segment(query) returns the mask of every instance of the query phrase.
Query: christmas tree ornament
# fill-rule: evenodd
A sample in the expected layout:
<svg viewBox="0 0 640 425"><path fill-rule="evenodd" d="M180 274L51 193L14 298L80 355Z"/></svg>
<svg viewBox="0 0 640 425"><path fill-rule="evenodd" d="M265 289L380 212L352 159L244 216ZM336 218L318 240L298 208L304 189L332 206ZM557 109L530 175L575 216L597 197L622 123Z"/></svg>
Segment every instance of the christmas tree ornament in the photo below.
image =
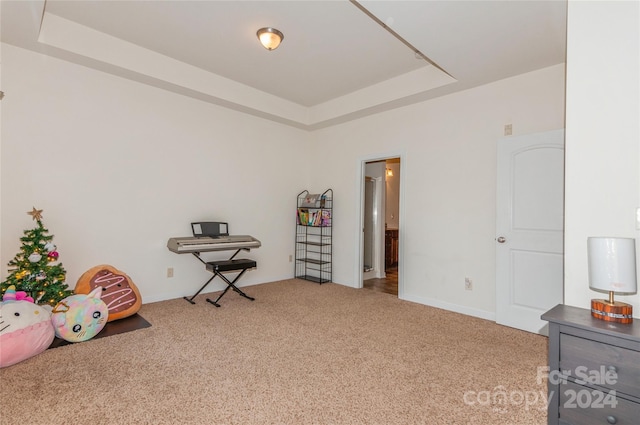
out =
<svg viewBox="0 0 640 425"><path fill-rule="evenodd" d="M52 251L48 253L48 254L49 261L54 261L58 259L59 255L60 254L56 251Z"/></svg>
<svg viewBox="0 0 640 425"><path fill-rule="evenodd" d="M55 251L56 247L56 245L50 242L48 242L44 245L44 249L48 252L52 252Z"/></svg>
<svg viewBox="0 0 640 425"><path fill-rule="evenodd" d="M27 214L32 215L34 221L40 221L42 218L42 214L43 210L38 210L34 207L33 206L32 211L28 212L27 213Z"/></svg>
<svg viewBox="0 0 640 425"><path fill-rule="evenodd" d="M32 263L36 263L40 261L42 257L39 253L35 252L30 255L29 254L28 260Z"/></svg>

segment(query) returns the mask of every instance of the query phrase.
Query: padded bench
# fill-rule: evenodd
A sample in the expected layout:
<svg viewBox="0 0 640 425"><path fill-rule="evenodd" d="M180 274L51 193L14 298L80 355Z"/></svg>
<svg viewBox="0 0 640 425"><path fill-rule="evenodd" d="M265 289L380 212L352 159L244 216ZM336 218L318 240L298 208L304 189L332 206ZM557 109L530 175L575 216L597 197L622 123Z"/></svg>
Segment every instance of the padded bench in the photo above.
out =
<svg viewBox="0 0 640 425"><path fill-rule="evenodd" d="M222 260L206 262L206 269L214 274L200 289L197 293L190 298L183 297L192 304L196 303L192 300L218 275L227 285L223 292L214 300L207 298L206 301L217 307L220 307L219 301L227 292L230 288L243 297L252 301L256 299L249 296L239 289L235 284L247 270L258 267L255 260L247 259L231 259L227 260ZM231 282L223 273L228 272L240 272Z"/></svg>

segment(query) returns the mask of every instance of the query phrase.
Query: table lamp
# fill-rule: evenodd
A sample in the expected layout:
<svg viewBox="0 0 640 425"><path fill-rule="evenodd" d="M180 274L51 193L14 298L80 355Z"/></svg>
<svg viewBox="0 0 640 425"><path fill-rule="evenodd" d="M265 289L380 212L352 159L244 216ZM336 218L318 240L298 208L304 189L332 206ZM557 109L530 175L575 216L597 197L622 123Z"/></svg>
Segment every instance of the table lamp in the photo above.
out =
<svg viewBox="0 0 640 425"><path fill-rule="evenodd" d="M611 322L628 324L633 322L632 305L626 303L614 301L614 293L632 294L637 292L636 267L635 238L589 237L587 242L588 250L589 285L591 290L609 292L608 300L594 298L591 302L591 315L596 318Z"/></svg>

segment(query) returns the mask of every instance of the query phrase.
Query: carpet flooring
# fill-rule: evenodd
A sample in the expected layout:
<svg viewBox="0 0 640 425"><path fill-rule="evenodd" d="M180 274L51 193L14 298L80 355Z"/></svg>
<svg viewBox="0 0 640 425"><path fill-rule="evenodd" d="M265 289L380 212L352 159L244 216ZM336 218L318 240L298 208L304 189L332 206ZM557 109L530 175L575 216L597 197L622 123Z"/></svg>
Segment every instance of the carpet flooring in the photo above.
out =
<svg viewBox="0 0 640 425"><path fill-rule="evenodd" d="M57 424L367 424L546 424L546 381L538 378L538 368L547 365L547 338L501 326L491 322L400 300L387 294L329 283L321 285L294 279L242 288L257 301L250 301L231 291L224 296L219 309L204 301L209 294L198 295L195 306L182 299L144 304L139 312L152 326L142 329L52 349L13 366L0 369L0 425Z"/></svg>

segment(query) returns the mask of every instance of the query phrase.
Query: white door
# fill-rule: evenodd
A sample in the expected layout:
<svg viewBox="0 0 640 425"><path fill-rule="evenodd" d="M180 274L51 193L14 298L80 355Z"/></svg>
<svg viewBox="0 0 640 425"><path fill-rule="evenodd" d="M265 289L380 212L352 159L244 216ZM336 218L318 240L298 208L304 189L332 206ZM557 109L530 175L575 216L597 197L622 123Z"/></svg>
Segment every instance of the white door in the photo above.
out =
<svg viewBox="0 0 640 425"><path fill-rule="evenodd" d="M540 319L541 314L563 301L563 215L564 193L564 129L548 132L516 137L506 137L498 141L496 249L496 321L500 324L536 333L546 334L546 322Z"/></svg>

